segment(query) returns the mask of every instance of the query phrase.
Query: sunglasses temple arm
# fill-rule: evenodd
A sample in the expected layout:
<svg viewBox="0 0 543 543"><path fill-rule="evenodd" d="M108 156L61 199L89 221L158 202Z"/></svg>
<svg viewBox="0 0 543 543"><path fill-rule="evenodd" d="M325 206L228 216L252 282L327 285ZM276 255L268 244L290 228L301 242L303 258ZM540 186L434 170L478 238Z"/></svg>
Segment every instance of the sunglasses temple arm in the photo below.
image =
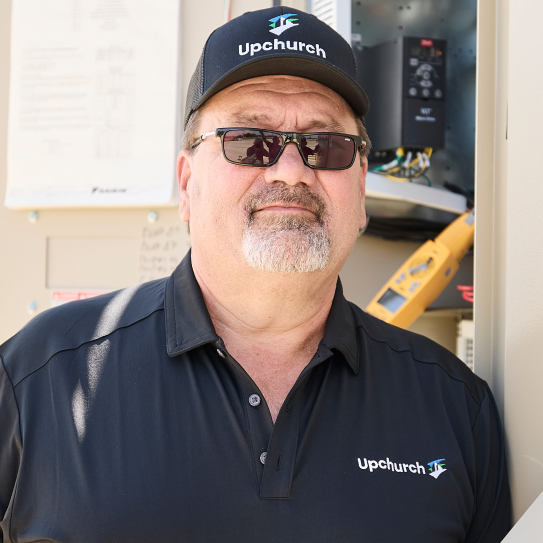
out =
<svg viewBox="0 0 543 543"><path fill-rule="evenodd" d="M201 144L203 140L210 136L214 136L215 135L215 131L213 132L208 132L203 134L199 137L197 139L191 146L191 149L196 147Z"/></svg>

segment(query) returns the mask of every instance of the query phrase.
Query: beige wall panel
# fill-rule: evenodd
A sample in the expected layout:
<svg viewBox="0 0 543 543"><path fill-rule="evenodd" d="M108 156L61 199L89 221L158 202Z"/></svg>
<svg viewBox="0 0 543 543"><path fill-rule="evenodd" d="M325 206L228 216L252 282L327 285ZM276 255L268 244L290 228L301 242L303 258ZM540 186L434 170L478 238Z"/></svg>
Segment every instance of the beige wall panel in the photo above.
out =
<svg viewBox="0 0 543 543"><path fill-rule="evenodd" d="M231 0L232 7L231 12L231 17L233 18L241 15L246 12L251 11L258 9L268 8L273 6L273 0L260 0L257 2L250 0Z"/></svg>
<svg viewBox="0 0 543 543"><path fill-rule="evenodd" d="M307 0L282 0L281 5L290 7L296 9L294 10L303 11L307 11L306 8L307 4Z"/></svg>
<svg viewBox="0 0 543 543"><path fill-rule="evenodd" d="M458 318L456 315L446 314L440 311L430 311L425 313L414 322L409 328L409 330L427 337L438 343L452 352L456 353L457 326Z"/></svg>
<svg viewBox="0 0 543 543"><path fill-rule="evenodd" d="M41 210L35 223L28 222L28 211L14 211L0 207L0 252L6 257L0 272L1 311L0 316L0 342L11 336L33 316L27 312L28 303L36 301L38 312L51 307L51 288L114 289L168 275L190 247L190 238L184 224L180 222L176 209L157 209L158 220L152 224L148 222L148 210Z"/></svg>
<svg viewBox="0 0 543 543"><path fill-rule="evenodd" d="M115 238L101 237L92 238L78 237L50 237L47 241L47 261L46 286L51 289L75 288L88 289L111 289L124 287L128 284L136 284L138 280L138 257L140 241L137 237L119 237ZM78 258L73 258L74 254L78 254Z"/></svg>
<svg viewBox="0 0 543 543"><path fill-rule="evenodd" d="M186 0L182 2L181 17L181 28L182 36L181 40L182 48L182 95L181 97L183 108L190 79L195 69L208 36L214 30L224 22L224 2L215 0L211 1L190 1Z"/></svg>

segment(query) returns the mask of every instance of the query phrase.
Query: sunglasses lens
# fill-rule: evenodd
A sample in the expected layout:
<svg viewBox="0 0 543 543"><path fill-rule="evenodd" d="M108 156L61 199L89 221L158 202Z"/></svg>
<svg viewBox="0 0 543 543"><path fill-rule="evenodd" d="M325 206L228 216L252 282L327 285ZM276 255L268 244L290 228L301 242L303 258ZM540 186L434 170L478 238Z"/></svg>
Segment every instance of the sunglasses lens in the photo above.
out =
<svg viewBox="0 0 543 543"><path fill-rule="evenodd" d="M225 133L223 147L226 158L232 162L240 164L263 165L268 164L276 158L283 144L283 138L275 133L262 130L254 130L242 129L240 130L232 130Z"/></svg>
<svg viewBox="0 0 543 543"><path fill-rule="evenodd" d="M227 131L224 135L223 143L224 155L230 161L237 164L252 165L258 166L272 163L277 157L284 143L284 136L269 131L256 129L239 129ZM353 161L356 151L355 141L350 137L338 134L304 134L300 140L300 148L308 164L314 168L323 169L335 169L348 168Z"/></svg>
<svg viewBox="0 0 543 543"><path fill-rule="evenodd" d="M342 135L316 134L312 136L303 136L301 140L301 149L308 163L312 166L319 169L333 169L346 168L350 166L356 151L355 143L353 139Z"/></svg>

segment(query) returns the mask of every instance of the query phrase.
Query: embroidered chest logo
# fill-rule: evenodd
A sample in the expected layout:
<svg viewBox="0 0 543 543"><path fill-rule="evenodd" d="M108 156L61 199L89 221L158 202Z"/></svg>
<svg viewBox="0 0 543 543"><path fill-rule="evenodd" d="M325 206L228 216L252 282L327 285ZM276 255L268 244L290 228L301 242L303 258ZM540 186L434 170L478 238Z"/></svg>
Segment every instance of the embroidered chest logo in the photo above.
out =
<svg viewBox="0 0 543 543"><path fill-rule="evenodd" d="M378 469L393 471L399 473L406 473L410 472L414 474L428 474L435 479L436 479L448 469L444 468L445 462L445 458L438 459L427 463L429 467L427 473L427 468L422 464L417 461L416 464L399 463L393 462L387 457L386 460L372 460L365 458L358 458L358 465L361 470L369 470L370 473Z"/></svg>
<svg viewBox="0 0 543 543"><path fill-rule="evenodd" d="M444 472L447 471L443 466L445 465L445 459L443 458L428 463L429 469L429 474L436 479Z"/></svg>
<svg viewBox="0 0 543 543"><path fill-rule="evenodd" d="M292 17L296 17L296 14L285 14L273 18L269 20L271 29L268 31L278 36L282 34L285 31L295 26L299 26L299 24L294 22L299 20Z"/></svg>

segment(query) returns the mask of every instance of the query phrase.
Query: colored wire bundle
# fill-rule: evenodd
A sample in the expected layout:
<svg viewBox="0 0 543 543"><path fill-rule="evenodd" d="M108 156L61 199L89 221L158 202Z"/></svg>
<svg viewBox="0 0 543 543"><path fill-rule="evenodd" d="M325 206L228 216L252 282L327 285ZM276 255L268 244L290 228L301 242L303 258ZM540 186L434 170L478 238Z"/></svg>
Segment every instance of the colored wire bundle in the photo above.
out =
<svg viewBox="0 0 543 543"><path fill-rule="evenodd" d="M377 167L371 170L371 171L398 181L410 181L422 177L426 179L428 185L431 185L430 179L425 175L430 166L430 157L432 153L432 148L425 148L423 152L416 152L414 158L412 150L405 153L403 148L396 149L396 156L394 160L386 164Z"/></svg>

